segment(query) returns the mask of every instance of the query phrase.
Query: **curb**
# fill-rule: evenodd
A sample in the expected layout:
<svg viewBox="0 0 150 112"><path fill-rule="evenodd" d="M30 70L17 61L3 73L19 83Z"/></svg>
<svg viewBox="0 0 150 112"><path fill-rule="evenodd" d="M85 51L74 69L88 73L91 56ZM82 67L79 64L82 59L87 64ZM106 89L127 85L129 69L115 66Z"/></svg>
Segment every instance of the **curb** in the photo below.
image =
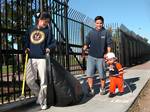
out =
<svg viewBox="0 0 150 112"><path fill-rule="evenodd" d="M140 93L144 90L145 86L149 83L147 82L150 81L150 79L148 79L141 90L140 91L133 101L129 107L125 112L128 112L130 108L134 105L135 101L139 98Z"/></svg>
<svg viewBox="0 0 150 112"><path fill-rule="evenodd" d="M2 112L10 110L18 107L23 106L25 105L36 101L36 100L35 96L34 98L30 98L23 100L17 101L12 103L6 104L2 104L4 105L0 106L0 112Z"/></svg>

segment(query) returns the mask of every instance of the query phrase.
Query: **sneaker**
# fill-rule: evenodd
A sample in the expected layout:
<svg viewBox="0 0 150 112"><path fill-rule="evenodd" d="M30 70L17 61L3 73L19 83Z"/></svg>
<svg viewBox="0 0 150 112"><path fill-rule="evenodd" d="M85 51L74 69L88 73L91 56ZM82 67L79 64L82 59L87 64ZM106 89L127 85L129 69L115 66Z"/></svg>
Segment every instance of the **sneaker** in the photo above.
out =
<svg viewBox="0 0 150 112"><path fill-rule="evenodd" d="M90 89L89 90L89 91L87 95L88 96L94 96L95 94L94 89L92 88Z"/></svg>
<svg viewBox="0 0 150 112"><path fill-rule="evenodd" d="M110 93L108 97L111 98L115 97L115 94L114 93Z"/></svg>
<svg viewBox="0 0 150 112"><path fill-rule="evenodd" d="M93 95L95 95L94 89L93 88L89 90L91 91L89 93Z"/></svg>
<svg viewBox="0 0 150 112"><path fill-rule="evenodd" d="M45 104L43 105L41 105L41 109L44 110L48 109L47 108L47 105Z"/></svg>
<svg viewBox="0 0 150 112"><path fill-rule="evenodd" d="M116 95L121 96L125 93L124 92L120 92Z"/></svg>
<svg viewBox="0 0 150 112"><path fill-rule="evenodd" d="M105 95L106 93L106 89L104 88L100 88L100 95Z"/></svg>

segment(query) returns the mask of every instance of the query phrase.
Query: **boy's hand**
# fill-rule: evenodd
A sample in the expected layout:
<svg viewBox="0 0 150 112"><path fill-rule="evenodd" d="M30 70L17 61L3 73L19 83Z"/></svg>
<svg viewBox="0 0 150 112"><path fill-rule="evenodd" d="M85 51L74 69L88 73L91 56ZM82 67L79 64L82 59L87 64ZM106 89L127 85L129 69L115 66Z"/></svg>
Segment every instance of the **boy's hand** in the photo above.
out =
<svg viewBox="0 0 150 112"><path fill-rule="evenodd" d="M50 53L50 49L48 48L46 48L46 53Z"/></svg>
<svg viewBox="0 0 150 112"><path fill-rule="evenodd" d="M86 51L87 47L87 45L84 45L83 48L84 51Z"/></svg>
<svg viewBox="0 0 150 112"><path fill-rule="evenodd" d="M26 48L25 53L29 53L30 51L30 49L28 48Z"/></svg>
<svg viewBox="0 0 150 112"><path fill-rule="evenodd" d="M109 66L109 70L114 71L114 67L115 66L111 65Z"/></svg>

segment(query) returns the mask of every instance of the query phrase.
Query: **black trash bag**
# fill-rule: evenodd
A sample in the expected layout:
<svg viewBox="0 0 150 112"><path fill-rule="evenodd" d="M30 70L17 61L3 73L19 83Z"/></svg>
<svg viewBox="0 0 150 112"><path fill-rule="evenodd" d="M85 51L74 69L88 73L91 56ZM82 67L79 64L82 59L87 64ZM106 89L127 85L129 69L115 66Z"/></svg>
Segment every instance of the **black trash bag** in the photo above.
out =
<svg viewBox="0 0 150 112"><path fill-rule="evenodd" d="M57 103L56 102L55 97L56 99L54 86L53 79L53 74L52 70L53 72L50 58L50 55L48 54L46 54L46 65L47 79L47 103L48 107L53 106Z"/></svg>
<svg viewBox="0 0 150 112"><path fill-rule="evenodd" d="M51 68L48 69L51 69L51 73L49 75L49 80L52 80L53 83L50 83L51 81L47 81L50 82L48 83L47 96L47 102L49 106L67 106L76 104L80 102L83 97L83 93L81 84L80 83L74 76L69 73L71 72L66 71L64 67L60 65L57 61L51 58Z"/></svg>

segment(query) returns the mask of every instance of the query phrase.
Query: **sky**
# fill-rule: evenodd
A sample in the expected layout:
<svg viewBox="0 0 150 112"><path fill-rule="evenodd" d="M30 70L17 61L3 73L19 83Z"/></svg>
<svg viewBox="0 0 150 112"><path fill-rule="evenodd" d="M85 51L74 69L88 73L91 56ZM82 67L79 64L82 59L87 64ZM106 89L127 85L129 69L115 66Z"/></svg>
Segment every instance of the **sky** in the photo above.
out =
<svg viewBox="0 0 150 112"><path fill-rule="evenodd" d="M69 7L70 7L80 12L93 19L98 15L103 16L106 24L116 23L125 25L129 30L133 31L137 34L149 40L148 42L150 43L150 0L69 0Z"/></svg>

